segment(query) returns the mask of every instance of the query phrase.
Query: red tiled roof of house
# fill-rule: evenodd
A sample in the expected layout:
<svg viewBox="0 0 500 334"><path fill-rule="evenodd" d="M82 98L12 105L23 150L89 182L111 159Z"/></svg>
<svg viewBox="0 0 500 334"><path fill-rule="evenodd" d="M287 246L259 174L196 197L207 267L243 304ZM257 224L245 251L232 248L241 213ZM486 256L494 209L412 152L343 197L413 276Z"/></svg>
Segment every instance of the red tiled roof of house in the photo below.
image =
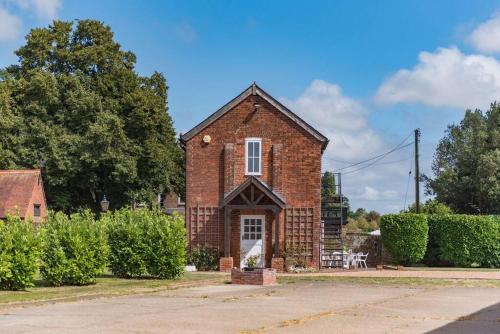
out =
<svg viewBox="0 0 500 334"><path fill-rule="evenodd" d="M24 218L27 211L32 194L35 187L40 180L41 175L40 170L0 170L0 218L4 217L8 214L19 214L20 217Z"/></svg>

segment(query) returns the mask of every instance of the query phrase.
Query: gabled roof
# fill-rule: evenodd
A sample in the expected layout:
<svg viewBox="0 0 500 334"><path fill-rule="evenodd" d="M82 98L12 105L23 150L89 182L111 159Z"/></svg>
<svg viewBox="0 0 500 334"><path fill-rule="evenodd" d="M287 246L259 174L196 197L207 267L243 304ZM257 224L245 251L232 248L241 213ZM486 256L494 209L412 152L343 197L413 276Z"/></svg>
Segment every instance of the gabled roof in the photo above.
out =
<svg viewBox="0 0 500 334"><path fill-rule="evenodd" d="M41 182L41 175L40 170L0 170L0 217L6 217L7 214L19 214L20 217L24 218L27 211L34 190L38 183Z"/></svg>
<svg viewBox="0 0 500 334"><path fill-rule="evenodd" d="M323 135L318 131L270 95L262 89L254 82L254 83L245 90L239 95L218 110L196 126L186 133L180 136L181 143L184 143L189 140L209 125L214 122L240 103L250 95L258 95L261 97L289 118L319 141L323 143L322 150L324 151L329 141L328 138Z"/></svg>
<svg viewBox="0 0 500 334"><path fill-rule="evenodd" d="M222 200L221 207L223 207L227 205L241 193L250 186L253 185L262 192L276 204L282 208L286 207L286 202L282 196L275 192L264 182L258 178L254 177L255 176L250 176L241 184L236 188L223 197L225 198Z"/></svg>

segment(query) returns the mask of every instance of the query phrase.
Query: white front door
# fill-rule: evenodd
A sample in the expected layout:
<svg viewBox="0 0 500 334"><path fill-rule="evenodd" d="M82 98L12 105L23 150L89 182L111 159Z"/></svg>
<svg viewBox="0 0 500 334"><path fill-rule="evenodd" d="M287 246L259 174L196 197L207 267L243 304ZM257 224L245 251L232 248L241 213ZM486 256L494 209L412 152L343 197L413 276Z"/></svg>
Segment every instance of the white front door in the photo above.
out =
<svg viewBox="0 0 500 334"><path fill-rule="evenodd" d="M264 258L265 260L264 247L265 221L265 215L241 215L240 252L240 264L241 268L248 267L247 263L250 257L254 259L258 258L257 261L257 267L262 268L264 267Z"/></svg>

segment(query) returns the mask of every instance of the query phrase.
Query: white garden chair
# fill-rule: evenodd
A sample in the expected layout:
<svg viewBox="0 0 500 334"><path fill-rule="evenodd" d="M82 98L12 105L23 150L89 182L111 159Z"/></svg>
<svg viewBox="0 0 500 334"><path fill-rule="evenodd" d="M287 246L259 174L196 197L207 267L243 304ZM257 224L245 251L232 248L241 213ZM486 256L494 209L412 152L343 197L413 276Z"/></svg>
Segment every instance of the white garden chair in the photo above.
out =
<svg viewBox="0 0 500 334"><path fill-rule="evenodd" d="M358 265L362 268L367 268L367 266L366 261L369 253L364 254L360 252L360 253L357 254L357 258L356 261Z"/></svg>

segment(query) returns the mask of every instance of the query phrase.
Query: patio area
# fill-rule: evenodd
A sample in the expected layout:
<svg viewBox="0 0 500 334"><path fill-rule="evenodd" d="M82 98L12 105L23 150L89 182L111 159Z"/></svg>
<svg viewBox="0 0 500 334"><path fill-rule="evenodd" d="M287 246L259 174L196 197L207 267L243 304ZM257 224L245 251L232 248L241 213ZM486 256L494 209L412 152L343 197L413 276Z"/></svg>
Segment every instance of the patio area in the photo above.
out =
<svg viewBox="0 0 500 334"><path fill-rule="evenodd" d="M135 333L139 332L158 333L316 333L422 333L435 331L441 333L492 333L497 330L500 317L500 306L499 289L483 287L386 285L343 283L332 280L322 282L306 281L262 287L224 284L181 289L141 295L97 299L4 310L0 311L0 328L7 333L87 333L91 332L112 333ZM367 274L373 271L366 271L355 274Z"/></svg>

